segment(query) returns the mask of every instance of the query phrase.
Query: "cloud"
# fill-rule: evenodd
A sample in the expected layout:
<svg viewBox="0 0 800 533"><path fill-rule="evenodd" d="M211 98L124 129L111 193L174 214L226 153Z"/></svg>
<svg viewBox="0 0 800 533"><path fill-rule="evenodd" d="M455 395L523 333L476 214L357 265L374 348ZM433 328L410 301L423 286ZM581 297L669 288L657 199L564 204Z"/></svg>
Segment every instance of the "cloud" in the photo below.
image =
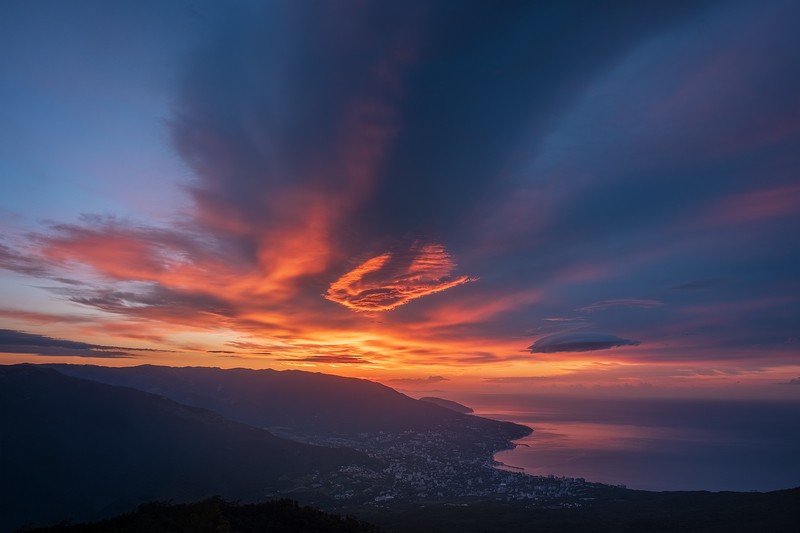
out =
<svg viewBox="0 0 800 533"><path fill-rule="evenodd" d="M189 188L195 207L194 224L218 238L262 272L261 287L300 293L307 276L327 276L374 243L363 241L372 225L359 223L355 214L371 196L385 171L386 159L399 130L398 115L408 71L413 65L421 36L419 22L423 9L377 4L334 3L321 10L295 3L240 6L230 9L210 39L187 66L170 125L174 147L197 176Z"/></svg>
<svg viewBox="0 0 800 533"><path fill-rule="evenodd" d="M60 281L63 285L44 288L72 302L112 314L182 323L208 316L231 316L235 314L235 284L252 284L254 276L246 276L237 255L225 252L225 245L212 235L200 235L184 228L162 228L138 225L129 221L112 217L84 216L80 224L60 224L50 226L46 232L29 235L30 249L27 254L5 247L0 250L0 266L32 276ZM62 274L83 276L91 281L83 283L64 278ZM215 284L207 284L207 279L215 279Z"/></svg>
<svg viewBox="0 0 800 533"><path fill-rule="evenodd" d="M657 300L643 299L618 299L614 300L607 300L596 302L587 306L577 309L578 311L593 312L604 311L616 307L628 307L649 308L658 307L664 305L663 302Z"/></svg>
<svg viewBox="0 0 800 533"><path fill-rule="evenodd" d="M76 314L57 314L51 313L30 311L17 309L4 309L0 308L0 317L15 320L22 320L26 322L36 324L67 323L73 324L82 323L87 323L93 321L92 317L78 315Z"/></svg>
<svg viewBox="0 0 800 533"><path fill-rule="evenodd" d="M249 356L257 356L272 355L272 352L268 351L244 352L235 351L231 350L206 350L207 353L215 354L223 356L236 357L246 358Z"/></svg>
<svg viewBox="0 0 800 533"><path fill-rule="evenodd" d="M315 363L338 364L345 364L366 365L373 364L372 362L356 356L342 355L313 355L303 357L303 356L288 358L282 358L276 359L277 361L288 362L304 362Z"/></svg>
<svg viewBox="0 0 800 533"><path fill-rule="evenodd" d="M510 384L526 384L547 383L551 383L558 380L558 377L552 376L512 376L508 377L499 377L483 378L482 381L487 383Z"/></svg>
<svg viewBox="0 0 800 533"><path fill-rule="evenodd" d="M429 376L426 378L398 378L386 380L384 382L405 385L426 385L449 381L449 379L442 376L437 375L435 376Z"/></svg>
<svg viewBox="0 0 800 533"><path fill-rule="evenodd" d="M781 384L788 385L800 385L800 377L796 377L798 378L793 378L786 382L782 382Z"/></svg>
<svg viewBox="0 0 800 533"><path fill-rule="evenodd" d="M527 348L532 353L546 353L579 352L602 350L623 346L638 346L640 341L631 340L605 334L598 333L578 332L568 332L550 335L539 339L532 345Z"/></svg>
<svg viewBox="0 0 800 533"><path fill-rule="evenodd" d="M364 262L332 283L324 296L328 299L356 311L384 311L393 309L421 297L439 292L475 280L466 276L453 276L456 265L452 258L441 245L433 243L425 244L414 242L408 249L381 254Z"/></svg>
<svg viewBox="0 0 800 533"><path fill-rule="evenodd" d="M268 350L276 347L275 346L267 345L246 341L229 341L224 344L242 350L258 350L258 353L270 353L265 350Z"/></svg>
<svg viewBox="0 0 800 533"><path fill-rule="evenodd" d="M46 232L32 235L31 239L38 248L36 256L27 256L27 260L47 269L68 269L73 265L86 265L99 275L111 280L173 283L178 280L209 273L208 266L221 266L228 253L224 244L215 239L213 235L203 235L183 227L166 228L137 224L121 218L83 215L80 224L58 224L50 226Z"/></svg>
<svg viewBox="0 0 800 533"><path fill-rule="evenodd" d="M176 316L195 316L201 313L209 313L217 315L229 315L233 313L232 305L224 299L207 293L186 289L168 288L160 284L141 284L136 287L137 290L125 291L104 288L94 289L70 289L57 291L69 297L70 301L112 313L131 315L141 315L146 316L155 312L167 312Z"/></svg>
<svg viewBox="0 0 800 533"><path fill-rule="evenodd" d="M150 349L100 345L55 338L43 335L28 333L14 330L0 329L0 352L9 353L32 354L47 356L68 356L110 358L116 358L137 357L128 351L164 351Z"/></svg>
<svg viewBox="0 0 800 533"><path fill-rule="evenodd" d="M17 252L7 246L0 244L0 268L35 277L48 277L52 272L42 264L34 259Z"/></svg>

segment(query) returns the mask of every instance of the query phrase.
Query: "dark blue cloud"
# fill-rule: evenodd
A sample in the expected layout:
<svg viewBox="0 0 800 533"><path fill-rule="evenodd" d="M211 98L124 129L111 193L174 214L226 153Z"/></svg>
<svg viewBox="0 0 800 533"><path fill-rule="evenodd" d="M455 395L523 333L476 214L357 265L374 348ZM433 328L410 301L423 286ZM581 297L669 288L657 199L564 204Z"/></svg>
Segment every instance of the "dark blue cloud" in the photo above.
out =
<svg viewBox="0 0 800 533"><path fill-rule="evenodd" d="M176 147L201 178L192 191L200 206L221 216L240 217L251 223L278 223L284 214L265 207L270 199L297 185L356 197L363 192L352 183L353 173L364 172L366 196L338 221L333 236L355 253L372 243L423 235L459 246L469 238L463 234L465 220L481 212L481 205L508 192L523 155L533 153L554 122L591 82L649 35L692 14L703 6L688 2L646 6L634 1L610 10L595 2L560 4L512 3L502 10L482 2L443 2L424 3L334 3L321 10L297 3L278 3L229 15L216 37L197 54L189 67L172 126ZM343 142L349 136L367 150L367 154Z"/></svg>
<svg viewBox="0 0 800 533"><path fill-rule="evenodd" d="M0 329L0 352L8 353L29 354L52 356L70 356L103 358L136 357L128 351L162 351L148 349L107 346L55 338L48 336L6 329Z"/></svg>
<svg viewBox="0 0 800 533"><path fill-rule="evenodd" d="M498 10L480 1L460 5L456 14L446 2L432 16L435 33L429 37L418 61L409 72L407 95L402 106L402 129L372 201L365 205L365 218L382 233L408 232L433 233L461 245L466 236L462 232L469 217L485 214L484 207L503 197L513 184L518 171L556 122L592 80L650 34L691 13L698 5L676 4L651 11L640 4L628 3L624 9L607 10L597 3L543 4L515 3L513 9Z"/></svg>
<svg viewBox="0 0 800 533"><path fill-rule="evenodd" d="M533 353L585 352L589 351L604 350L616 347L625 346L637 346L641 342L600 333L582 332L567 332L549 335L541 338L528 348Z"/></svg>

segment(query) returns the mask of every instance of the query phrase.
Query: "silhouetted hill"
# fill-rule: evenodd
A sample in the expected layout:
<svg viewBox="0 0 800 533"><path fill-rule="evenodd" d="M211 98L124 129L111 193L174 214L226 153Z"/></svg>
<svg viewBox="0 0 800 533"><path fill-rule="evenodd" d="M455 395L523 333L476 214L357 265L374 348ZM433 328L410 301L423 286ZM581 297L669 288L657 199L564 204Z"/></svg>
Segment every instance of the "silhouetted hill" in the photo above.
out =
<svg viewBox="0 0 800 533"><path fill-rule="evenodd" d="M62 373L115 385L122 385L165 396L182 404L202 407L216 412L228 418L283 434L309 438L318 436L351 438L359 433L385 431L389 432L443 430L461 433L466 438L477 442L484 438L511 440L527 435L531 430L525 426L461 414L430 403L417 401L384 385L366 380L292 370L288 371L188 367L178 368L147 365L123 368L114 368L85 365L48 365Z"/></svg>
<svg viewBox="0 0 800 533"><path fill-rule="evenodd" d="M153 503L140 506L137 510L111 519L89 524L64 525L28 530L32 533L127 533L160 532L185 533L216 533L225 532L248 533L379 533L377 527L354 518L325 513L312 507L301 507L297 502L286 499L255 504L234 504L219 498L211 498L197 503L173 505Z"/></svg>
<svg viewBox="0 0 800 533"><path fill-rule="evenodd" d="M513 502L485 501L458 505L431 503L423 506L399 505L390 509L363 508L357 511L359 518L372 522L392 533L444 532L477 533L499 532L508 533L730 533L797 533L800 529L800 488L762 493L722 492L716 493L700 491L676 492L652 492L608 487L595 490L593 499L577 499L572 507L535 507Z"/></svg>
<svg viewBox="0 0 800 533"><path fill-rule="evenodd" d="M471 408L463 405L454 401L440 398L436 397L421 397L419 401L431 403L450 410L460 413L465 414L469 414L475 411Z"/></svg>
<svg viewBox="0 0 800 533"><path fill-rule="evenodd" d="M96 518L128 510L138 502L164 499L195 500L217 494L232 498L260 499L291 487L295 478L317 471L331 471L342 465L368 461L364 455L352 450L316 447L279 438L266 431L233 422L207 410L180 405L168 399L139 391L66 376L53 370L32 365L0 366L0 502L0 532L27 522Z"/></svg>
<svg viewBox="0 0 800 533"><path fill-rule="evenodd" d="M435 503L424 505L399 505L392 508L370 506L357 509L358 516L374 522L392 533L446 532L477 533L499 532L508 533L544 532L557 533L753 533L796 533L800 524L800 488L766 493L650 492L608 488L597 492L597 499L584 500L569 508L545 507L532 508L523 504L486 501L459 505ZM257 532L374 532L377 527L351 517L344 519L286 500L246 505L231 504L217 497L199 503L182 505L148 504L131 513L93 524L64 525L33 530L37 533L130 533L167 531L176 533Z"/></svg>

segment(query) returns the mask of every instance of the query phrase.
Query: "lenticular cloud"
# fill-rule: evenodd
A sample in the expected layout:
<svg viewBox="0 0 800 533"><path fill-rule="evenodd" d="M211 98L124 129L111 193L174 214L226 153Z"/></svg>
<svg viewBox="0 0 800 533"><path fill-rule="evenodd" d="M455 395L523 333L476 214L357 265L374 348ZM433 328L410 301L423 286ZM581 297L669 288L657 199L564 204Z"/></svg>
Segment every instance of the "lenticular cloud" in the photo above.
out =
<svg viewBox="0 0 800 533"><path fill-rule="evenodd" d="M599 333L579 332L567 332L549 335L541 338L527 349L532 353L584 352L589 351L603 350L623 346L636 346L640 344L640 341L626 339L611 335Z"/></svg>

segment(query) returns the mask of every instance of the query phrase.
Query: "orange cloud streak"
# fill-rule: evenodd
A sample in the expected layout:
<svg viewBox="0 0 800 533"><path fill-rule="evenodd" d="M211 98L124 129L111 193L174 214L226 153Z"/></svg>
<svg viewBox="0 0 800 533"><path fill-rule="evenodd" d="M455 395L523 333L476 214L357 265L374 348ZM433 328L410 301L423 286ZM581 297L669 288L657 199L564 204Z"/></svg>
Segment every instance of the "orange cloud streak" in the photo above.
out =
<svg viewBox="0 0 800 533"><path fill-rule="evenodd" d="M475 280L467 276L451 277L456 265L443 246L433 243L422 245L415 243L408 252L411 256L410 261L402 254L385 253L367 260L332 283L324 296L328 299L358 312L369 312L390 310L418 298L445 290Z"/></svg>

